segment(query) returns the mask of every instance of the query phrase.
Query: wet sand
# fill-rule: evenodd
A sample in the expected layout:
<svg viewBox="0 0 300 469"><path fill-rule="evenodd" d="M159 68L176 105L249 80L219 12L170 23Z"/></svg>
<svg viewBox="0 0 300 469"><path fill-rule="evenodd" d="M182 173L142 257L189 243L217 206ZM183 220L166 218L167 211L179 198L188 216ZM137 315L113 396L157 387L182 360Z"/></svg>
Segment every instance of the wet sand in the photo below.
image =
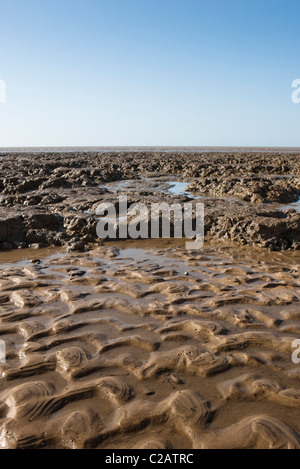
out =
<svg viewBox="0 0 300 469"><path fill-rule="evenodd" d="M300 252L272 252L249 246L241 248L233 244L207 242L201 251L185 251L184 240L126 240L93 247L86 253L66 253L64 249L51 248L47 250L17 251L1 254L0 305L0 333L7 346L7 362L1 365L1 385L0 442L3 448L241 448L300 448L300 404L299 391L300 365L292 363L293 341L300 337L299 314L300 283L299 278Z"/></svg>
<svg viewBox="0 0 300 469"><path fill-rule="evenodd" d="M199 149L194 148L126 149L119 150L90 148L83 150L40 149L2 153L0 160L0 338L6 345L6 362L0 365L0 447L5 448L73 448L150 449L247 448L300 448L300 364L292 362L293 342L300 338L299 281L300 251L300 154L297 149ZM205 242L202 250L186 250L184 239L104 241L98 238L96 209L101 202L113 203L119 215L119 194L127 194L129 207L136 202L177 204L203 202L205 206Z"/></svg>

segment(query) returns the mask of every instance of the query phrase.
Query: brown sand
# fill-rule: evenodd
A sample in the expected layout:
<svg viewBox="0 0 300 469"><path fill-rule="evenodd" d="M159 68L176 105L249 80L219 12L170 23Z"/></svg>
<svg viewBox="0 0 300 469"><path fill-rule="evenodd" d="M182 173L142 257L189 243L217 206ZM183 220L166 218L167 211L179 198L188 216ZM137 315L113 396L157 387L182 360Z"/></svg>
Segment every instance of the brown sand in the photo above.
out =
<svg viewBox="0 0 300 469"><path fill-rule="evenodd" d="M7 362L1 365L1 404L0 417L1 445L5 448L246 448L300 448L300 366L292 363L292 340L300 338L299 311L300 284L299 279L300 252L269 252L250 247L206 243L201 251L192 252L184 250L184 240L146 241L109 242L86 253L64 253L54 248L45 251L1 253L2 271L0 281L0 333L7 346ZM29 263L38 256L40 263Z"/></svg>

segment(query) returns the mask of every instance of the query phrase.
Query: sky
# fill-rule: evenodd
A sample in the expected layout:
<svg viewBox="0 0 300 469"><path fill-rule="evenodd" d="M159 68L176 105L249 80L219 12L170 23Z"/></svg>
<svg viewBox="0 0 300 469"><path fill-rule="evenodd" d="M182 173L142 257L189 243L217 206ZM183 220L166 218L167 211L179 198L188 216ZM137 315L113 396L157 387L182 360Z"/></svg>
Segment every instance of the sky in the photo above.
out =
<svg viewBox="0 0 300 469"><path fill-rule="evenodd" d="M300 0L50 0L0 0L0 147L39 146L300 146L300 105L292 102L292 82L300 77L300 37L299 30ZM5 83L5 103L1 102L1 83L3 96Z"/></svg>

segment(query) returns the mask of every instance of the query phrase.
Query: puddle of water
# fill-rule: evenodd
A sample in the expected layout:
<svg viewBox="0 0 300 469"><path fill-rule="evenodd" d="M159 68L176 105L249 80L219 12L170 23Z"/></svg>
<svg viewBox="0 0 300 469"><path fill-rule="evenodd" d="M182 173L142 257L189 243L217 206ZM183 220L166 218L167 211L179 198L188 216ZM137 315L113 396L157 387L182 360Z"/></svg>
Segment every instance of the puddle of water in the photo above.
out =
<svg viewBox="0 0 300 469"><path fill-rule="evenodd" d="M172 251L177 248L184 249L186 240L185 238L175 239L177 238L160 238L156 239L146 239L117 241L113 244L121 250L117 258L119 261L128 261L132 259L143 264L143 265L151 263L159 264L163 268L172 268L176 267L176 270L183 275L185 271L189 270L189 265L188 261L179 257L177 259L170 255L170 247Z"/></svg>
<svg viewBox="0 0 300 469"><path fill-rule="evenodd" d="M175 195L186 195L190 194L186 189L188 185L189 184L185 182L175 181L174 181L166 183L170 186L168 189L169 192Z"/></svg>
<svg viewBox="0 0 300 469"><path fill-rule="evenodd" d="M120 253L117 259L132 257L133 258L142 261L146 259L165 263L167 258L173 262L179 261L189 264L189 257L195 258L200 261L204 255L206 260L211 257L212 263L215 263L217 256L221 262L224 259L229 251L235 261L232 266L241 261L247 262L252 261L268 264L274 262L280 265L285 262L294 265L299 265L300 259L300 251L289 251L271 252L258 247L248 245L247 249L237 245L233 242L225 241L223 242L210 239L206 239L202 249L191 255L185 248L186 238L158 238L156 239L142 239L134 240L130 239L124 240L108 241L104 243L108 247L116 247L120 249ZM170 254L175 253L178 248L181 252L178 258ZM186 253L187 257L180 257Z"/></svg>
<svg viewBox="0 0 300 469"><path fill-rule="evenodd" d="M140 261L155 262L164 265L180 262L187 267L189 263L189 259L190 255L185 256L186 251L185 246L186 238L156 238L158 239L118 240L110 240L105 243L106 248L115 247L120 249L120 252L116 259L121 261L130 258ZM217 255L222 260L224 252L230 251L237 262L241 261L245 256L247 263L249 259L254 260L268 264L271 261L281 264L288 261L291 265L299 265L300 259L300 252L296 251L270 252L254 246L248 246L246 250L229 242L220 242L216 243L212 240L206 240L202 249L195 254L191 254L192 258L196 258L201 262L202 257L212 256L212 260L214 263ZM0 270L13 267L21 268L31 265L30 260L35 259L40 259L42 268L47 267L51 261L67 254L64 248L51 247L37 250L35 249L26 249L1 252L0 266ZM173 255L179 247L181 253L178 258ZM87 258L90 253L86 253ZM113 262L110 258L109 263Z"/></svg>
<svg viewBox="0 0 300 469"><path fill-rule="evenodd" d="M150 239L152 238L142 239L133 240L135 239L117 240L115 241L111 240L104 243L108 246L113 245L121 250L134 249L141 249L146 250L154 248L160 249L160 248L164 249L169 248L184 248L187 240L186 238L156 238Z"/></svg>
<svg viewBox="0 0 300 469"><path fill-rule="evenodd" d="M186 190L187 186L191 183L188 182L176 181L167 182L167 184L171 186L166 190L174 195L179 195L177 196L183 195L187 196L192 199L196 200L201 199L207 199L208 197L197 195L194 194Z"/></svg>
<svg viewBox="0 0 300 469"><path fill-rule="evenodd" d="M39 259L41 262L46 259L53 259L58 256L65 252L64 248L52 247L47 247L49 248L33 249L28 248L24 249L16 249L8 251L1 251L0 256L0 270L11 266L12 264L18 266L23 267L30 264L31 260Z"/></svg>
<svg viewBox="0 0 300 469"><path fill-rule="evenodd" d="M179 180L171 181L160 180L149 178L143 178L139 179L131 179L109 183L99 187L108 189L113 192L130 191L138 191L145 190L149 191L153 190L160 193L165 194L169 193L178 196L187 196L192 199L206 199L207 197L192 194L192 193L186 190L190 182L177 181Z"/></svg>
<svg viewBox="0 0 300 469"><path fill-rule="evenodd" d="M299 197L298 201L292 203L287 205L281 206L280 208L285 210L290 209L294 209L299 212L300 212L300 199Z"/></svg>

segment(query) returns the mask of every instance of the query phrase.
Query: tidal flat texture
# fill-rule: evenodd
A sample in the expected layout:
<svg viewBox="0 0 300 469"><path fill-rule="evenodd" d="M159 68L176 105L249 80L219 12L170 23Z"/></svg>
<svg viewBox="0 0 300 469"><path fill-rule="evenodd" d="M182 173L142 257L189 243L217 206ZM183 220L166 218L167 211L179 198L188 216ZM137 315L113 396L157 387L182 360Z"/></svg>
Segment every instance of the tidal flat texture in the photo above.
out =
<svg viewBox="0 0 300 469"><path fill-rule="evenodd" d="M0 443L3 448L149 448L154 449L217 448L300 448L300 365L292 360L295 339L300 339L299 278L300 216L297 205L300 187L300 156L296 154L223 154L109 153L101 154L8 154L1 159L0 252L0 338L6 345L6 362L0 365ZM186 250L185 239L97 240L95 209L102 200L118 204L118 195L124 193L130 202L204 202L206 241L200 250Z"/></svg>

